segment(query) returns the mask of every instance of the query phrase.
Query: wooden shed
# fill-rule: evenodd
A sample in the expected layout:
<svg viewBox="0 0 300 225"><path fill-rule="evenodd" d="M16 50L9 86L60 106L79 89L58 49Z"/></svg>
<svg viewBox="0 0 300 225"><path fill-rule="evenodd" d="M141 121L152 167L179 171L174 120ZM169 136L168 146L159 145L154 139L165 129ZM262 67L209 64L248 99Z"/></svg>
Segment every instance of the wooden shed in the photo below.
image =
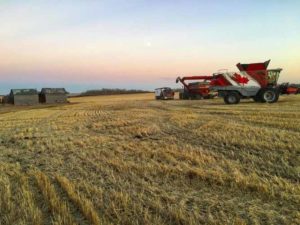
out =
<svg viewBox="0 0 300 225"><path fill-rule="evenodd" d="M40 102L43 103L51 104L62 103L67 103L67 91L64 89L66 88L42 88L41 92L40 93Z"/></svg>
<svg viewBox="0 0 300 225"><path fill-rule="evenodd" d="M39 103L39 98L38 93L36 89L12 89L9 95L8 99L8 103L11 103L15 105L35 105Z"/></svg>

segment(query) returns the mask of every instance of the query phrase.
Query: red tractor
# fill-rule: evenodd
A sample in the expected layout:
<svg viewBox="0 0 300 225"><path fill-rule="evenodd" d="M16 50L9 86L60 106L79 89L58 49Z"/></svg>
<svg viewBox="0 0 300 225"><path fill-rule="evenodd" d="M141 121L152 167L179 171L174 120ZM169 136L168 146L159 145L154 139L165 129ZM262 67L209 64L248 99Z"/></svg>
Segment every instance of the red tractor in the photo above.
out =
<svg viewBox="0 0 300 225"><path fill-rule="evenodd" d="M199 76L196 78L208 81L209 79L209 90L217 92L219 97L223 97L226 104L238 104L240 101L240 99L247 98L251 98L257 102L265 102L272 103L277 102L281 91L277 83L280 73L283 69L273 69L267 70L270 60L263 63L259 63L243 64L238 63L237 66L240 72L232 72L216 73L211 76ZM177 82L181 79L177 78Z"/></svg>
<svg viewBox="0 0 300 225"><path fill-rule="evenodd" d="M180 78L179 76L176 80L176 84L180 81L183 85L184 86L183 91L179 93L179 99L203 99L201 98L208 99L216 97L216 93L213 93L210 89L210 80L213 78L210 76L189 76L191 77L186 77ZM187 83L185 81L187 80L203 80L198 82Z"/></svg>

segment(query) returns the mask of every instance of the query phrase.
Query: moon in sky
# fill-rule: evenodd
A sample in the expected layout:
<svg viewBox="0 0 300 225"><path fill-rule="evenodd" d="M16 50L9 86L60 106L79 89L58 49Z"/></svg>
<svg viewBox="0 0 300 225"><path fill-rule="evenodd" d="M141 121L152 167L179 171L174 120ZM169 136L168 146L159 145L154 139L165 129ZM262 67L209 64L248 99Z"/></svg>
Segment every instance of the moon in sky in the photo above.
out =
<svg viewBox="0 0 300 225"><path fill-rule="evenodd" d="M147 47L151 47L152 45L153 44L149 41L147 41L146 44Z"/></svg>

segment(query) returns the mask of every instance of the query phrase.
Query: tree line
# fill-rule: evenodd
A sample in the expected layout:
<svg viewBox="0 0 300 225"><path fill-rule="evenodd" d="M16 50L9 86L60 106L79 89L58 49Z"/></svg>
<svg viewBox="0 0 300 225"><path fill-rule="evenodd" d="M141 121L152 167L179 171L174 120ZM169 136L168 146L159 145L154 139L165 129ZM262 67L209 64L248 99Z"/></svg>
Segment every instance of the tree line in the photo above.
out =
<svg viewBox="0 0 300 225"><path fill-rule="evenodd" d="M79 96L90 96L107 95L111 95L128 94L145 93L150 93L150 91L141 90L135 89L117 89L119 88L113 89L104 88L100 89L92 90L88 90L86 91L81 93Z"/></svg>

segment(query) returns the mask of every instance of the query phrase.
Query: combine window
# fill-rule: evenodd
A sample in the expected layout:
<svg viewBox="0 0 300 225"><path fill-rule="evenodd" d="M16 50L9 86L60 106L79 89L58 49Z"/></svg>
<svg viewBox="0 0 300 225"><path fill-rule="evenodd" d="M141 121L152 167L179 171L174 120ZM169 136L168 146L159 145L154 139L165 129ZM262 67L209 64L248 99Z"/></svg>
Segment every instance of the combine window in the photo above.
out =
<svg viewBox="0 0 300 225"><path fill-rule="evenodd" d="M279 77L279 75L281 71L281 69L276 69L272 70L268 70L268 84L276 85Z"/></svg>

